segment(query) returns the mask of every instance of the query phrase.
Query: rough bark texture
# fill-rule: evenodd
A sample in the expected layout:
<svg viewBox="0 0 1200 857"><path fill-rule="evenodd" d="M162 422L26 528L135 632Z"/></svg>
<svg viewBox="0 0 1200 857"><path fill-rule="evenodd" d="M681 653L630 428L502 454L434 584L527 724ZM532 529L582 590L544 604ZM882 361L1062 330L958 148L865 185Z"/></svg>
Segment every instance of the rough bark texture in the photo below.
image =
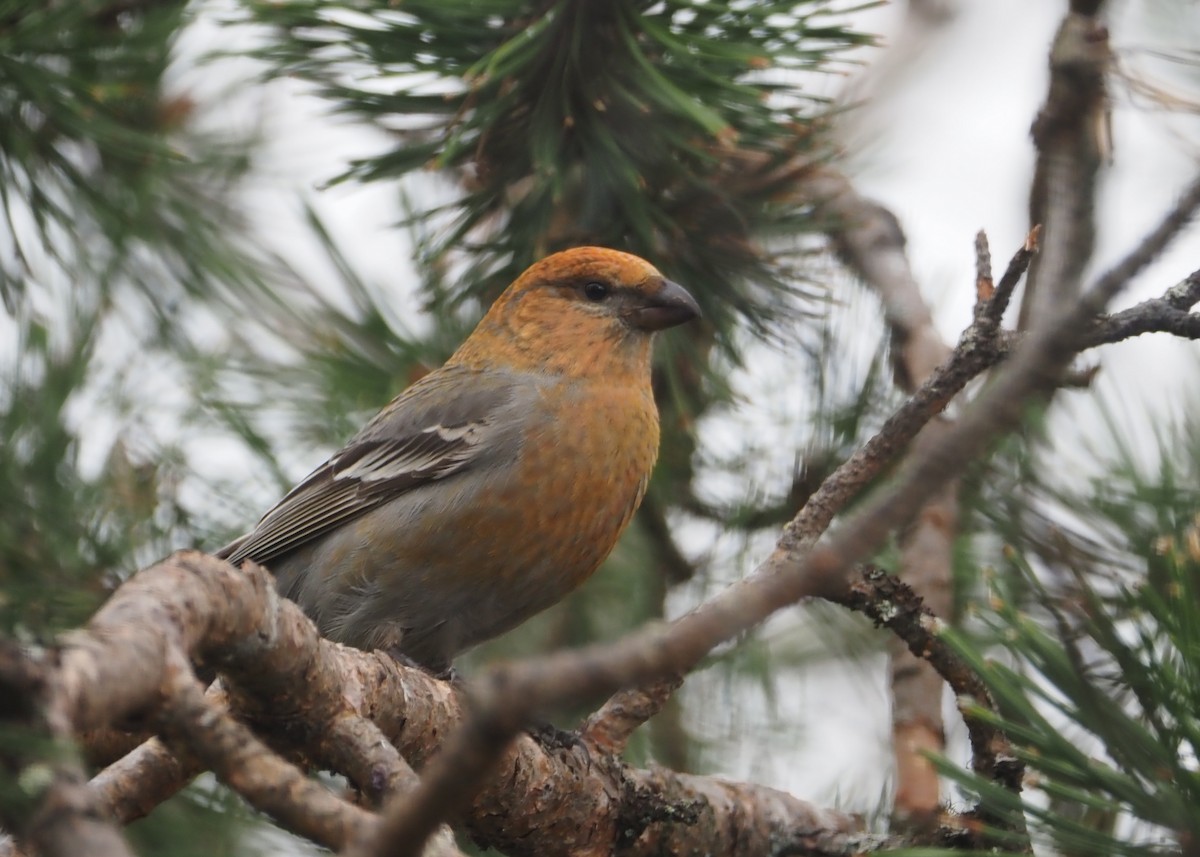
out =
<svg viewBox="0 0 1200 857"><path fill-rule="evenodd" d="M389 752L381 759L337 759L352 744L322 741L327 730L345 736L349 715L373 722L401 755L419 769L433 756L464 717L460 690L381 655L343 648L319 639L312 625L294 605L277 597L265 571L250 566L240 571L203 554L182 553L131 578L82 632L73 633L46 679L74 723L100 730L135 712L160 723L172 741L203 753L202 767L210 767L251 802L289 828L336 847L352 846L350 833L371 825L368 814L330 793L310 793L311 782L224 715L218 692L203 696L172 653L197 655L205 651L221 667L232 704L273 749L306 754L363 779L359 787L382 796L388 779L412 783ZM730 783L715 786L670 772L640 773L607 756L590 757L585 748L547 749L528 736L519 736L503 749L493 775L484 779L464 823L475 839L515 854L565 854L613 849L620 840L630 853L640 853L639 838L626 836L630 817L643 818L647 797L634 785L646 777L693 803L701 828L668 815L655 821L654 840L681 853L785 837L802 842L824 829L832 853L851 853L863 842L848 835L860 827L856 820L756 786ZM143 814L200 769L194 764L179 765L155 740L101 774L86 794L124 821ZM721 843L695 838L702 832L729 837ZM137 677L127 682L113 681L118 670Z"/></svg>

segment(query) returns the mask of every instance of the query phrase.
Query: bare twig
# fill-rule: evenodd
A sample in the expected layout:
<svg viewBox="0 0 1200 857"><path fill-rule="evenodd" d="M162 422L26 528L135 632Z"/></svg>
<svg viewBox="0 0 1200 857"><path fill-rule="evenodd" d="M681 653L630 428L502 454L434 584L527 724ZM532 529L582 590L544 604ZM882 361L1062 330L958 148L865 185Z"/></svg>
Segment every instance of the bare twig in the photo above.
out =
<svg viewBox="0 0 1200 857"><path fill-rule="evenodd" d="M975 318L980 327L980 333L985 336L992 336L999 328L1005 311L1018 284L1038 251L1042 227L1035 225L1027 235L1024 245L1014 255L987 303L975 303Z"/></svg>
<svg viewBox="0 0 1200 857"><path fill-rule="evenodd" d="M1187 311L1200 299L1200 271L1196 271L1163 297L1149 299L1123 311L1102 317L1095 324L1087 336L1089 346L1119 342L1145 333L1166 332L1182 338L1191 339L1200 338L1200 316Z"/></svg>
<svg viewBox="0 0 1200 857"><path fill-rule="evenodd" d="M674 691L682 685L682 676L673 676L643 687L618 691L599 709L588 718L579 730L579 740L603 753L617 755L623 752L633 732L641 725L660 712Z"/></svg>
<svg viewBox="0 0 1200 857"><path fill-rule="evenodd" d="M1084 349L1121 342L1148 333L1168 333L1183 339L1200 339L1200 315L1188 311L1200 301L1200 270L1197 270L1159 297L1145 300L1127 309L1111 314L1102 314L1096 317L1081 335ZM1006 359L1029 335L1005 331L998 337L996 361ZM1074 373L1065 377L1068 384L1074 381ZM1094 370L1088 370L1083 380L1094 374Z"/></svg>
<svg viewBox="0 0 1200 857"><path fill-rule="evenodd" d="M1191 223L1200 207L1200 175L1196 175L1189 183L1157 226L1142 239L1138 246L1097 280L1088 293L1086 303L1080 309L1081 314L1098 315L1107 303L1135 276L1156 259L1176 236ZM1168 295L1168 300L1183 300L1188 293L1186 288Z"/></svg>
<svg viewBox="0 0 1200 857"><path fill-rule="evenodd" d="M979 717L969 705L975 705L990 711L996 710L990 694L976 672L950 649L939 635L943 622L926 608L919 597L907 584L876 567L867 566L852 580L844 596L838 602L869 617L879 626L887 628L900 637L914 654L932 665L955 693L960 711L967 725L972 748L972 767L975 772L1014 791L1020 791L1023 766L1013 755L1007 737L991 723Z"/></svg>
<svg viewBox="0 0 1200 857"><path fill-rule="evenodd" d="M812 496L785 530L782 547L794 549L810 542L822 533L840 510L895 459L896 454L907 446L932 416L940 412L969 381L1001 359L1006 354L1002 339L997 337L998 316L991 307L1005 301L1028 265L1036 246L1036 236L1031 232L1031 237L1013 258L993 297L963 334L949 360L935 370L925 383L886 421L881 429L833 473Z"/></svg>
<svg viewBox="0 0 1200 857"><path fill-rule="evenodd" d="M976 254L976 306L980 307L990 301L995 289L992 272L990 248L986 234L982 229L977 233L975 242Z"/></svg>

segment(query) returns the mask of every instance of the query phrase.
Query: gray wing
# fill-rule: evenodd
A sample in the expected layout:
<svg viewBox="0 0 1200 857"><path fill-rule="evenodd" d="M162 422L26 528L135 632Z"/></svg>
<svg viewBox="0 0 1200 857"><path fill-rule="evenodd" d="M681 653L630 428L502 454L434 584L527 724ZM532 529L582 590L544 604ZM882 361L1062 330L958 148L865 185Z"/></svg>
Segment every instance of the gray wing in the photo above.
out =
<svg viewBox="0 0 1200 857"><path fill-rule="evenodd" d="M339 526L415 488L494 461L515 457L521 443L519 421L513 417L529 404L531 390L514 383L509 377L455 368L445 368L423 378L381 411L356 437L285 496L250 533L223 548L216 555L236 565L248 558L262 564L311 542Z"/></svg>

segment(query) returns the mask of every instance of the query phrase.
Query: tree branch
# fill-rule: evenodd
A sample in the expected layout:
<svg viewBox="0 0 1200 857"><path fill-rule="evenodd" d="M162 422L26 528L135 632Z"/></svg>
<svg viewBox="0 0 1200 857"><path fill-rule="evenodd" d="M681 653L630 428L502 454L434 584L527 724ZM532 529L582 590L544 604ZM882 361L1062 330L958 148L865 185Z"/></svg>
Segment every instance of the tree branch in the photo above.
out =
<svg viewBox="0 0 1200 857"><path fill-rule="evenodd" d="M166 737L183 745L222 781L258 809L276 820L284 827L328 848L339 849L374 826L376 820L373 815L346 802L275 754L246 727L210 701L180 652L172 660L164 686L166 699L157 716Z"/></svg>
<svg viewBox="0 0 1200 857"><path fill-rule="evenodd" d="M89 654L60 661L68 673L51 672L48 681L71 687L72 709L82 712L93 728L104 727L103 702L114 698L99 681L108 673L76 673L74 670L120 657L118 650L130 640L190 639L196 650L213 651L198 629L216 629L228 645L219 662L240 715L247 717L259 733L278 746L294 746L298 742L319 757L329 711L346 711L321 700L328 694L351 704L351 711L374 722L403 757L420 766L436 752L447 730L463 718L458 692L447 683L398 664L391 657L341 647L321 639L296 605L274 595L267 572L249 565L242 570L198 553L182 553L131 577L97 615L94 626L73 634L71 646ZM807 836L829 844L827 854L853 854L867 842L854 834L860 822L759 786L711 781L670 772L641 773L614 760L592 759L583 750L549 752L526 735L519 738L503 753L496 776L481 784L475 804L464 818L467 827L478 840L517 855L575 855L598 843L616 843L636 807L647 803L643 783L668 783L674 797L689 803L705 822L699 829L664 810L664 819L650 820L645 836L667 849L682 853L706 848L729 851L756 842L804 840ZM125 772L136 770L155 783L159 764L178 771L177 763L156 741L135 752L137 763L116 762ZM143 814L159 795L139 793L123 777L108 777L109 788L95 790L99 798L115 794L110 785L117 779L125 785L117 811ZM389 770L357 757L352 767L344 758L322 759L331 769L354 775L365 792L370 790L375 771ZM118 616L133 626L156 625L155 631L108 639L96 634ZM116 697L122 709L150 713L157 707L148 700L123 692ZM233 613L253 622L234 634L233 625L216 617L233 604ZM728 837L714 843L697 838L699 830ZM152 654L167 681L169 657ZM646 853L641 839L631 842L629 852ZM352 752L339 740L340 753ZM311 804L301 798L299 811ZM383 776L407 777L394 771Z"/></svg>
<svg viewBox="0 0 1200 857"><path fill-rule="evenodd" d="M1028 329L1035 320L1050 317L1073 304L1079 294L1086 265L1091 257L1095 238L1094 205L1096 179L1102 162L1109 157L1109 117L1105 78L1111 59L1107 30L1095 16L1100 3L1086 12L1076 6L1065 16L1050 50L1050 82L1047 96L1031 129L1038 155L1030 196L1030 224L1044 226L1043 249L1031 267L1019 319L1018 329Z"/></svg>
<svg viewBox="0 0 1200 857"><path fill-rule="evenodd" d="M7 793L0 805L4 826L20 835L40 857L76 857L82 853L99 857L132 857L132 852L87 785L79 755L74 745L70 723L56 704L56 687L47 674L55 664L47 653L26 654L16 643L0 638L0 721L4 728L4 741L0 748L0 767Z"/></svg>
<svg viewBox="0 0 1200 857"><path fill-rule="evenodd" d="M672 676L646 686L618 691L584 722L579 731L579 738L587 745L605 754L616 755L623 753L632 734L637 728L660 712L670 698L672 693L682 685L682 676Z"/></svg>
<svg viewBox="0 0 1200 857"><path fill-rule="evenodd" d="M977 310L975 319L962 335L949 360L938 367L914 394L889 418L875 435L830 475L785 529L781 547L794 550L810 543L827 528L837 514L893 461L898 453L909 444L928 420L945 408L953 397L981 372L1000 361L1007 353L998 334L999 317L1008 298L1035 252L1036 232L1031 232L1025 244L1014 257L992 298Z"/></svg>
<svg viewBox="0 0 1200 857"><path fill-rule="evenodd" d="M929 663L946 682L954 693L968 730L972 749L972 769L981 776L1002 784L1014 792L1020 791L1023 766L1013 754L1007 737L991 723L980 718L969 706L976 705L990 711L996 710L991 695L979 677L939 636L943 622L925 606L920 598L907 584L876 567L866 566L851 582L844 596L836 600L847 607L868 616L880 627L886 627L904 642L915 656Z"/></svg>

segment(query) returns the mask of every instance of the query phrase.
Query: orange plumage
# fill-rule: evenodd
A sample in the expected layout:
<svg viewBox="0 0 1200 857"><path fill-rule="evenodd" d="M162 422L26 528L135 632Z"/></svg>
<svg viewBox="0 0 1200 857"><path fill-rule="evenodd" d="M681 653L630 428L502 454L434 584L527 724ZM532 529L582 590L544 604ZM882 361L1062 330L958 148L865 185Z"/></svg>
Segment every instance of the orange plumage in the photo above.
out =
<svg viewBox="0 0 1200 857"><path fill-rule="evenodd" d="M590 576L612 549L644 494L658 451L660 425L649 382L652 333L693 319L700 311L689 294L640 258L614 250L585 246L553 255L531 266L504 292L450 360L399 395L342 449L285 497L251 532L219 552L233 562L252 558L274 571L281 592L299 603L329 638L363 648L383 648L437 670L444 669L458 652L509 629L561 599Z"/></svg>

